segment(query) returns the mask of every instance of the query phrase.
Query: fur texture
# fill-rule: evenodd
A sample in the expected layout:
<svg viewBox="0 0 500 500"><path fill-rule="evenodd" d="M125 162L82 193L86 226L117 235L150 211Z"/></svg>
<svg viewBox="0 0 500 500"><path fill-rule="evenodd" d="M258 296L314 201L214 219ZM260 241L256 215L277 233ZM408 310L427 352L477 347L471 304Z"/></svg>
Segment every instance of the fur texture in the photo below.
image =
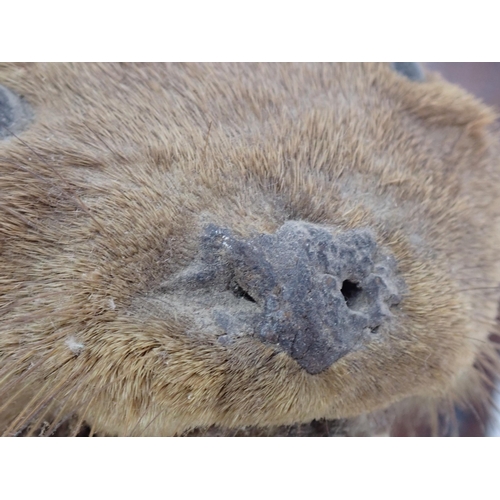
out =
<svg viewBox="0 0 500 500"><path fill-rule="evenodd" d="M24 98L34 112L31 123L22 131L0 141L0 421L3 434L53 433L62 422L72 422L67 431L77 433L84 422L100 435L174 435L188 432L278 434L284 427L327 418L340 433L362 435L431 432L437 434L456 433L455 410L481 412L481 405L488 405L488 384L494 372L495 350L489 334L495 331L500 277L500 175L494 113L471 96L427 71L422 81L411 81L388 64L57 64L1 65L0 83ZM339 359L328 369L311 376L286 354L248 335L226 345L200 327L187 308L164 306L161 286L196 259L202 230L208 223L226 227L241 237L275 232L287 221L302 221L340 229L367 228L395 258L406 289L390 328L383 329L378 340Z"/></svg>

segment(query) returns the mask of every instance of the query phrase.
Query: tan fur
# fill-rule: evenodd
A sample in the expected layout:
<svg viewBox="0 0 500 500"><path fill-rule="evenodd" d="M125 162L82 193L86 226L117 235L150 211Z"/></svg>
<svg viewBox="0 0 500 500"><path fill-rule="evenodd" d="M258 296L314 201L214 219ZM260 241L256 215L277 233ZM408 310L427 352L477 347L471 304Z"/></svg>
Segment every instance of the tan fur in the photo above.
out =
<svg viewBox="0 0 500 500"><path fill-rule="evenodd" d="M2 65L0 83L23 96L35 111L32 124L16 136L0 142L0 417L5 435L45 427L47 435L70 416L102 435L175 435L197 428L237 429L246 426L265 428L309 422L314 419L343 419L350 434L390 433L397 422L416 427L423 421L436 428L437 417L456 405L466 408L487 401L482 371L494 352L487 335L495 329L500 269L497 252L500 242L500 175L493 112L461 90L428 73L424 82L413 82L382 64L145 64L58 64ZM372 228L379 244L393 252L408 290L396 313L396 327L384 332L384 339L345 356L319 375L309 375L293 359L249 336L227 346L197 328L182 311L156 307L156 292L164 281L194 258L202 225L213 221L243 236L276 231L286 220L301 220L344 228Z"/></svg>

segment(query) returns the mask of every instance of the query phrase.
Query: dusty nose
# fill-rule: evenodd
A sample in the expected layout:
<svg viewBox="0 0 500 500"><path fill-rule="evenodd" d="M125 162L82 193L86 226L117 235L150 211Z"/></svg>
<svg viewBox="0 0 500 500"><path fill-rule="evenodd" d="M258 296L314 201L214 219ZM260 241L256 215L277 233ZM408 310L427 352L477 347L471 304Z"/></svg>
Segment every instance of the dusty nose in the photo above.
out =
<svg viewBox="0 0 500 500"><path fill-rule="evenodd" d="M262 235L246 240L235 237L230 231L212 225L206 233L205 248L209 250L211 260L217 260L226 270L232 292L241 299L256 304L251 314L248 309L240 319L251 326L253 334L263 342L286 352L311 374L319 373L343 356L374 336L382 325L392 317L390 307L399 303L403 284L397 276L395 259L379 249L371 232L363 229L335 232L321 226L300 222L286 222L274 235ZM219 318L228 316L237 317L239 313L228 308Z"/></svg>

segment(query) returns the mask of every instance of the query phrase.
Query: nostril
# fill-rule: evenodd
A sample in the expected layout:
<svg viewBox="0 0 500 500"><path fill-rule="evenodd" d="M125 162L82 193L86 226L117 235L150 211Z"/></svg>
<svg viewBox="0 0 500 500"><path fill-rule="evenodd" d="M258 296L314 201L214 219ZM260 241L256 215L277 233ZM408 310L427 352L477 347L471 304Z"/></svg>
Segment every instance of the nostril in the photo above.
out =
<svg viewBox="0 0 500 500"><path fill-rule="evenodd" d="M257 302L241 287L241 286L236 283L232 285L231 290L234 296L238 298L242 298L250 302L255 303Z"/></svg>
<svg viewBox="0 0 500 500"><path fill-rule="evenodd" d="M341 292L345 300L348 307L355 310L356 303L361 296L363 290L358 284L354 282L349 280L345 280L342 284Z"/></svg>

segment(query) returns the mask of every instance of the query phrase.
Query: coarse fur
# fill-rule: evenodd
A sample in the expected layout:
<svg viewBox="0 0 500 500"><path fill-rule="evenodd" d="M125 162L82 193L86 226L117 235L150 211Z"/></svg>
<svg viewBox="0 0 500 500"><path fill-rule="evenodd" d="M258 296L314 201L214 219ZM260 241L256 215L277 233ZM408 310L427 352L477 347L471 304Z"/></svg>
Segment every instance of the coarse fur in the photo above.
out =
<svg viewBox="0 0 500 500"><path fill-rule="evenodd" d="M500 278L500 170L494 112L464 91L426 70L424 81L411 81L386 63L359 64L7 64L0 66L0 84L22 97L32 110L31 123L0 142L0 430L5 434L53 434L63 422L72 422L68 432L77 433L84 423L99 435L178 435L191 431L201 434L249 433L280 434L284 427L326 418L338 433L356 435L411 433L455 434L455 410L481 413L489 404L490 385L497 370L495 347L490 334L495 332ZM285 352L245 334L226 344L200 327L189 307L164 305L163 285L196 260L203 229L213 223L243 238L275 233L286 221L303 221L341 230L368 229L381 247L393 254L406 288L402 301L393 309L394 321L372 342L342 357L321 373L309 374Z"/></svg>

